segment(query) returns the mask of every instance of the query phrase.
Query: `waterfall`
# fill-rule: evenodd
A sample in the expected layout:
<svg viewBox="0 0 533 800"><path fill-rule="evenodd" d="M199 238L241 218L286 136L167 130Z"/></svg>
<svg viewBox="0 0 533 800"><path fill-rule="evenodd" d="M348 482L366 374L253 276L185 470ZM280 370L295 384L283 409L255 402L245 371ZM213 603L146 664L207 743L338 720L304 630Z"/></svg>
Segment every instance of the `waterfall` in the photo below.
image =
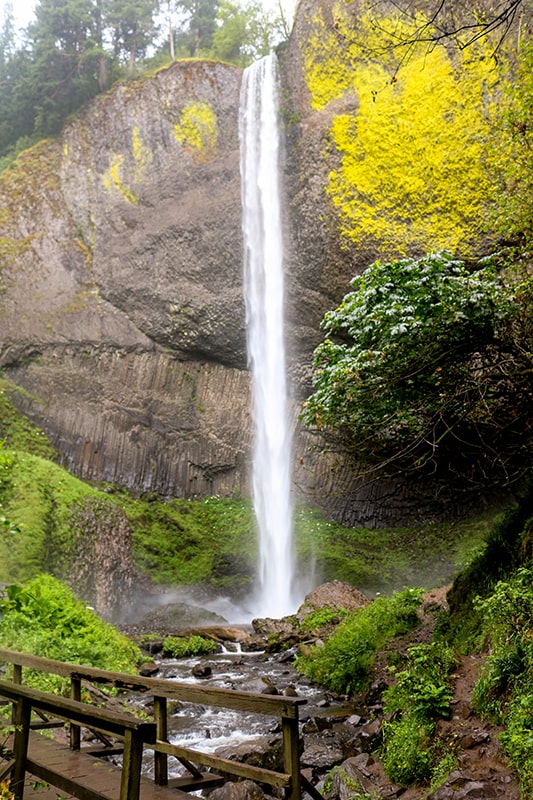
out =
<svg viewBox="0 0 533 800"><path fill-rule="evenodd" d="M244 257L244 284L249 362L252 371L254 432L253 485L254 506L259 532L260 553L257 594L254 599L257 615L279 617L295 611L293 598L294 564L292 548L292 506L290 496L290 461L291 439L287 408L284 337L283 332L283 248L278 159L279 146L277 64L274 54L257 62L245 70L242 83L240 114L241 175L243 218Z"/></svg>

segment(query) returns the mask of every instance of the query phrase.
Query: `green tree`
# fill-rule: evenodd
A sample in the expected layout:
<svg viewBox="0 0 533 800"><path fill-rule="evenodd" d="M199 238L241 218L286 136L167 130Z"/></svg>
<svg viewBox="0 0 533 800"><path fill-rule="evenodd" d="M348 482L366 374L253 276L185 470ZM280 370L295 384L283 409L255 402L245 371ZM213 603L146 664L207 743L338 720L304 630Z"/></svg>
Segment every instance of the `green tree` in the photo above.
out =
<svg viewBox="0 0 533 800"><path fill-rule="evenodd" d="M355 290L347 295L337 309L326 314L322 326L328 338L315 350L315 391L304 406L303 421L332 433L361 459L367 459L376 467L389 470L424 471L448 482L455 474L463 485L515 480L529 463L533 438L532 399L532 331L529 307L531 280L508 290L489 265L475 271L443 252L417 260L407 259L391 263L375 263L351 282Z"/></svg>
<svg viewBox="0 0 533 800"><path fill-rule="evenodd" d="M33 95L35 111L34 132L42 137L58 132L66 116L96 94L99 90L94 49L94 8L92 0L40 0L35 9L35 22L31 23L28 30L32 55L28 78L29 95Z"/></svg>
<svg viewBox="0 0 533 800"><path fill-rule="evenodd" d="M119 62L127 65L129 75L133 72L137 63L145 58L150 47L154 44L158 30L154 18L159 8L159 0L106 0L104 11L104 17L113 45L113 55Z"/></svg>
<svg viewBox="0 0 533 800"><path fill-rule="evenodd" d="M240 65L244 67L256 60L268 54L284 37L284 29L281 17L265 10L261 3L254 0L244 5L236 0L221 0L218 11L217 26L213 36L212 50L214 57Z"/></svg>
<svg viewBox="0 0 533 800"><path fill-rule="evenodd" d="M178 0L177 9L180 16L180 27L175 38L177 55L183 57L201 57L211 53L216 24L219 3L218 0Z"/></svg>
<svg viewBox="0 0 533 800"><path fill-rule="evenodd" d="M11 2L7 2L4 7L0 33L0 69L3 69L12 57L15 51L15 30L14 23L13 6Z"/></svg>

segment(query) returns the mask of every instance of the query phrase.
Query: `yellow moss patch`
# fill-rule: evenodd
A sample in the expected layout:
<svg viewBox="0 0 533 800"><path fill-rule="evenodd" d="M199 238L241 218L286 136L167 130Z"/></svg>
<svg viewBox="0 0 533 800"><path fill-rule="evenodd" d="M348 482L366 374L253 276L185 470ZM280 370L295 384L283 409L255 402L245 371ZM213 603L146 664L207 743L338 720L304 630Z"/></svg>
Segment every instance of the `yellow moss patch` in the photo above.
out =
<svg viewBox="0 0 533 800"><path fill-rule="evenodd" d="M92 270L93 260L93 251L81 233L78 233L75 239L75 243L83 255L85 267L90 271Z"/></svg>
<svg viewBox="0 0 533 800"><path fill-rule="evenodd" d="M110 164L108 169L104 174L103 178L104 184L109 192L114 188L119 191L126 201L133 204L137 204L138 200L134 193L124 184L119 173L124 162L124 154L110 154Z"/></svg>
<svg viewBox="0 0 533 800"><path fill-rule="evenodd" d="M341 45L342 41L337 30L327 25L321 16L317 15L313 21L313 27L304 54L306 81L311 94L311 104L314 110L319 110L323 108L334 99L343 95L347 89L353 85L353 71L346 53L342 51Z"/></svg>
<svg viewBox="0 0 533 800"><path fill-rule="evenodd" d="M143 141L138 127L134 125L132 133L132 152L136 167L136 177L139 178L147 165L151 164L153 160L153 155L150 149Z"/></svg>
<svg viewBox="0 0 533 800"><path fill-rule="evenodd" d="M181 114L179 123L174 126L174 133L177 140L183 145L185 149L191 151L195 160L206 161L214 156L218 138L218 126L216 114L207 102L193 102L184 107Z"/></svg>
<svg viewBox="0 0 533 800"><path fill-rule="evenodd" d="M444 47L412 53L401 65L395 62L394 50L382 50L388 39L406 37L401 19L381 18L378 28L368 16L359 18L357 26L337 8L332 26L317 18L306 54L307 82L311 92L313 106L318 109L349 92L358 98L358 108L350 113L334 117L329 138L340 158L339 167L330 173L327 192L338 211L342 236L354 244L370 243L390 256L402 255L414 247L427 251L444 248L467 255L483 224L491 194L489 141L496 74L488 43L480 44L476 53L469 47L468 62L453 65Z"/></svg>

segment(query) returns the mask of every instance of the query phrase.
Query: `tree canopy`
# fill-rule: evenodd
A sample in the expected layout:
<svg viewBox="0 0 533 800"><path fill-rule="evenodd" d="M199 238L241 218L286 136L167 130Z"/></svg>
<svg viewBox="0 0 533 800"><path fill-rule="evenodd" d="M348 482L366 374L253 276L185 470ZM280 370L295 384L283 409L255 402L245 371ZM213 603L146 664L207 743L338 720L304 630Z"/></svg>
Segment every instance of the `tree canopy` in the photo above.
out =
<svg viewBox="0 0 533 800"><path fill-rule="evenodd" d="M353 453L385 471L418 471L448 480L452 475L469 484L516 481L529 461L533 441L532 334L530 303L532 279L508 287L490 264L474 270L443 251L417 260L405 259L391 263L376 262L351 282L355 290L346 295L339 307L327 313L322 324L327 338L315 351L315 390L303 408L303 421L335 434Z"/></svg>
<svg viewBox="0 0 533 800"><path fill-rule="evenodd" d="M107 89L118 79L126 79L152 67L171 62L176 57L205 57L225 60L244 66L270 51L286 32L281 18L273 13L266 13L257 0L247 4L236 0L91 0L37 0L35 18L19 36L15 30L12 4L6 4L0 26L0 162L41 138L57 133L66 118L98 93Z"/></svg>

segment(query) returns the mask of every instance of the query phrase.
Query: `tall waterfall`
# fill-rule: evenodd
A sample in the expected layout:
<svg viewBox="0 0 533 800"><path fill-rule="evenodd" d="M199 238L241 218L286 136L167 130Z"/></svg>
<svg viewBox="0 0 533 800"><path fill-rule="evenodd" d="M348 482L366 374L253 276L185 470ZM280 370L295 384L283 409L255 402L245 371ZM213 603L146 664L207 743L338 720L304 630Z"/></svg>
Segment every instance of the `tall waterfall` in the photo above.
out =
<svg viewBox="0 0 533 800"><path fill-rule="evenodd" d="M244 252L244 282L249 362L252 370L253 406L255 433L253 468L254 505L259 531L260 554L258 591L255 600L255 613L264 616L280 617L295 611L293 599L294 567L292 548L292 508L290 496L290 462L291 440L287 409L283 311L284 297L282 224L279 183L279 146L277 64L275 56L269 55L246 69L243 78L240 109L241 179L242 193Z"/></svg>

